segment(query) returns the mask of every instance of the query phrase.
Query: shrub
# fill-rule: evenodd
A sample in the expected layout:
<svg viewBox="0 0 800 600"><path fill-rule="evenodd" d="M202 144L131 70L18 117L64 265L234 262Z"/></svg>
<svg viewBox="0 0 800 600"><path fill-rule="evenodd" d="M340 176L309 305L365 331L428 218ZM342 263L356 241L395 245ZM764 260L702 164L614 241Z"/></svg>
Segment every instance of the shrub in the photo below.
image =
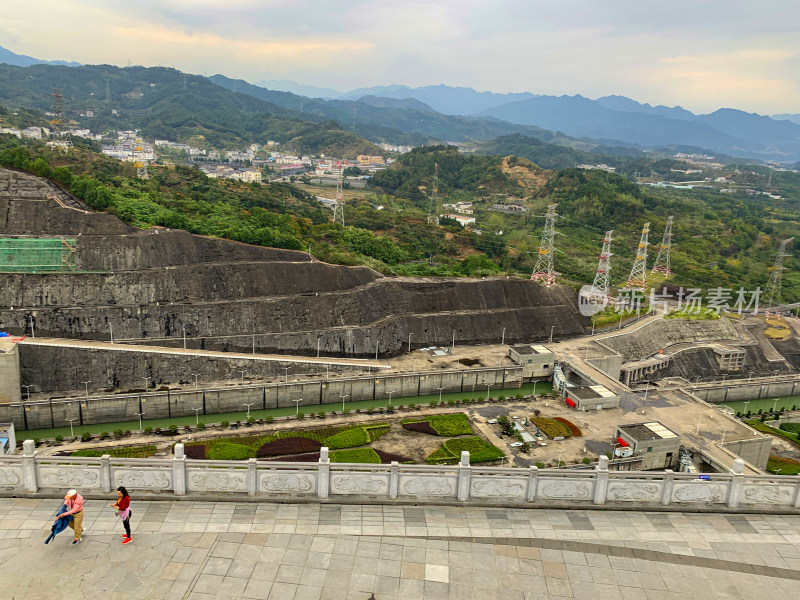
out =
<svg viewBox="0 0 800 600"><path fill-rule="evenodd" d="M219 441L210 445L207 452L208 458L212 460L243 460L249 458L250 452L250 447L225 441Z"/></svg>
<svg viewBox="0 0 800 600"><path fill-rule="evenodd" d="M55 441L60 443L61 442L63 441L63 437L62 435L59 435L55 436Z"/></svg>
<svg viewBox="0 0 800 600"><path fill-rule="evenodd" d="M359 449L338 450L329 454L330 461L336 463L364 463L381 464L381 459L375 450L368 448L357 448Z"/></svg>
<svg viewBox="0 0 800 600"><path fill-rule="evenodd" d="M518 394L515 396L516 400L520 401L523 400L523 396L522 394Z"/></svg>
<svg viewBox="0 0 800 600"><path fill-rule="evenodd" d="M351 409L346 409L343 411L343 415L347 416L348 415L349 415L351 411L349 410Z"/></svg>
<svg viewBox="0 0 800 600"><path fill-rule="evenodd" d="M220 423L221 427L225 428L229 427L229 422L224 420Z"/></svg>
<svg viewBox="0 0 800 600"><path fill-rule="evenodd" d="M438 403L438 401L434 400L430 402L430 406L432 407L436 407Z"/></svg>
<svg viewBox="0 0 800 600"><path fill-rule="evenodd" d="M83 432L81 436L81 440L85 442L91 440L92 436L90 432L86 431L84 432Z"/></svg>
<svg viewBox="0 0 800 600"><path fill-rule="evenodd" d="M170 424L168 428L171 432L176 433L178 429L178 426L174 424Z"/></svg>
<svg viewBox="0 0 800 600"><path fill-rule="evenodd" d="M117 438L122 438L124 433L122 429L115 429L114 432L114 436Z"/></svg>
<svg viewBox="0 0 800 600"><path fill-rule="evenodd" d="M132 434L131 430L125 430L124 435L126 437L130 437Z"/></svg>
<svg viewBox="0 0 800 600"><path fill-rule="evenodd" d="M313 412L310 412L309 414L309 418L313 418L317 415Z"/></svg>
<svg viewBox="0 0 800 600"><path fill-rule="evenodd" d="M582 460L583 464L585 464L587 465L591 463L591 459L588 457L584 457Z"/></svg>
<svg viewBox="0 0 800 600"><path fill-rule="evenodd" d="M447 401L447 404L450 406L454 406L455 404L455 400L451 399Z"/></svg>
<svg viewBox="0 0 800 600"><path fill-rule="evenodd" d="M268 424L270 424L274 422L274 417L270 415L264 418L264 422Z"/></svg>
<svg viewBox="0 0 800 600"><path fill-rule="evenodd" d="M319 441L303 437L290 437L292 438L277 439L264 444L257 450L256 455L258 458L262 458L283 455L296 454L319 451L322 445Z"/></svg>
<svg viewBox="0 0 800 600"><path fill-rule="evenodd" d="M304 419L305 415L303 412L298 412L296 416L297 416L297 419L302 420Z"/></svg>
<svg viewBox="0 0 800 600"><path fill-rule="evenodd" d="M561 423L567 427L570 431L573 437L581 437L582 433L580 429L567 419L560 417L555 417L555 420Z"/></svg>
<svg viewBox="0 0 800 600"><path fill-rule="evenodd" d="M536 462L535 465L537 468L542 469L546 466L544 462L538 461L540 462Z"/></svg>
<svg viewBox="0 0 800 600"><path fill-rule="evenodd" d="M800 433L800 423L782 423L779 428L784 431L795 433Z"/></svg>
<svg viewBox="0 0 800 600"><path fill-rule="evenodd" d="M41 442L40 438L34 438L34 444L35 446L39 446Z"/></svg>
<svg viewBox="0 0 800 600"><path fill-rule="evenodd" d="M409 409L414 409L418 406L415 403L411 403L408 405Z"/></svg>
<svg viewBox="0 0 800 600"><path fill-rule="evenodd" d="M100 439L106 439L110 437L110 434L107 432L102 432L100 435Z"/></svg>
<svg viewBox="0 0 800 600"><path fill-rule="evenodd" d="M202 430L206 428L206 425L202 422L201 422L197 424L197 428L198 430Z"/></svg>

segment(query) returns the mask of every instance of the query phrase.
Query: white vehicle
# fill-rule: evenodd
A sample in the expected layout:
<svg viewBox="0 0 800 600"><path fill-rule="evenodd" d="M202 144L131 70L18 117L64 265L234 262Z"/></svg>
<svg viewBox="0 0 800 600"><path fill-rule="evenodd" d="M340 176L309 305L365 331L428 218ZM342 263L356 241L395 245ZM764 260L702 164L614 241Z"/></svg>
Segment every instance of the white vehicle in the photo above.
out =
<svg viewBox="0 0 800 600"><path fill-rule="evenodd" d="M497 424L498 422L498 420L496 419L488 419L487 422L489 424Z"/></svg>
<svg viewBox="0 0 800 600"><path fill-rule="evenodd" d="M510 447L519 447L523 446L523 442L515 442L510 444L509 443Z"/></svg>

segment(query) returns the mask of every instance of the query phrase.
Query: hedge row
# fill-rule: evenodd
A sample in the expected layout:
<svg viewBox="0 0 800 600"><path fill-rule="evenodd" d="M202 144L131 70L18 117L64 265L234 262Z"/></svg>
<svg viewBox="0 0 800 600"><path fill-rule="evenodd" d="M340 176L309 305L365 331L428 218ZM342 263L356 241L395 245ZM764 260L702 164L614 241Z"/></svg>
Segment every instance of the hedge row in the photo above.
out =
<svg viewBox="0 0 800 600"><path fill-rule="evenodd" d="M106 448L78 450L70 453L70 456L83 457L99 457L105 455L109 455L118 458L147 458L153 456L157 451L156 445L144 445L146 446L114 448Z"/></svg>

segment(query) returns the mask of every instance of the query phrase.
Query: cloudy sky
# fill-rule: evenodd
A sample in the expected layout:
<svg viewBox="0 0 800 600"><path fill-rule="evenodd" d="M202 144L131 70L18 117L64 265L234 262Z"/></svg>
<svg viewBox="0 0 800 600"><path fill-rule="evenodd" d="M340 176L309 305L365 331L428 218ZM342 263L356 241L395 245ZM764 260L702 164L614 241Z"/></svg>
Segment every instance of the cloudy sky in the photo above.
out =
<svg viewBox="0 0 800 600"><path fill-rule="evenodd" d="M526 91L542 94L581 94L591 98L616 93L653 104L679 105L699 113L725 106L763 113L800 113L800 3L796 0L604 0L385 0L337 2L306 0L61 0L4 0L0 28L0 46L42 59L74 60L83 63L164 65L199 74L219 73L253 82L265 79L285 79L342 90L375 85L402 84L417 86L441 83L499 92Z"/></svg>

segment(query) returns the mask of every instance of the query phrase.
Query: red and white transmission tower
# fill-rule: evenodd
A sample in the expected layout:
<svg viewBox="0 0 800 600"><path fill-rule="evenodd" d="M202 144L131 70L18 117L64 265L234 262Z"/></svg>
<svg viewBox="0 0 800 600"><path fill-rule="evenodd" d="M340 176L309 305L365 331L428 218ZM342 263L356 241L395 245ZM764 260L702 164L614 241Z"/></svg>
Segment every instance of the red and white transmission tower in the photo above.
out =
<svg viewBox="0 0 800 600"><path fill-rule="evenodd" d="M610 258L613 254L610 249L612 238L613 230L609 230L605 234L603 241L603 247L600 255L597 269L593 283L588 293L588 295L601 300L607 300L609 297L609 286Z"/></svg>
<svg viewBox="0 0 800 600"><path fill-rule="evenodd" d="M643 292L646 286L646 265L648 246L649 227L650 223L648 222L643 227L640 240L637 251L636 257L627 282L627 289L636 290Z"/></svg>
<svg viewBox="0 0 800 600"><path fill-rule="evenodd" d="M658 272L664 273L667 278L671 275L670 262L670 254L672 235L673 216L669 216L667 220L663 238L652 271L653 273Z"/></svg>
<svg viewBox="0 0 800 600"><path fill-rule="evenodd" d="M789 238L780 242L779 249L774 264L770 269L770 277L764 292L765 300L764 305L767 309L781 303L780 299L782 283L782 273L786 268L783 264L783 259L791 254L787 252L788 245L792 242L794 238Z"/></svg>
<svg viewBox="0 0 800 600"><path fill-rule="evenodd" d="M343 188L343 170L339 160L336 163L337 175L337 187L334 208L333 223L340 223L343 227L345 226L344 215Z"/></svg>
<svg viewBox="0 0 800 600"><path fill-rule="evenodd" d="M546 216L546 221L539 248L537 261L530 279L544 284L548 287L552 286L555 282L555 274L553 260L555 231L555 222L559 215L556 212L557 204L549 204Z"/></svg>

